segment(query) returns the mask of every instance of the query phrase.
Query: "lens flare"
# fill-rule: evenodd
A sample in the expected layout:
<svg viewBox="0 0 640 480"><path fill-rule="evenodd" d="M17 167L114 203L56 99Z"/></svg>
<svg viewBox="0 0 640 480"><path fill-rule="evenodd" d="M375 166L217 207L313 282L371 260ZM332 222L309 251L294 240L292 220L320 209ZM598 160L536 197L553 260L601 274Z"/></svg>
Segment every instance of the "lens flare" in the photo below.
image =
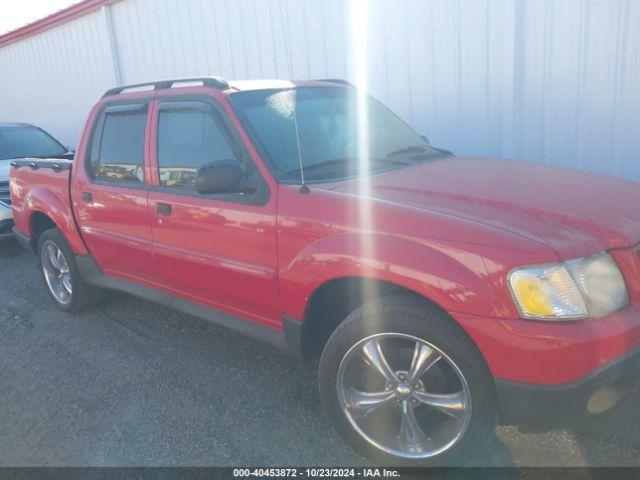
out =
<svg viewBox="0 0 640 480"><path fill-rule="evenodd" d="M372 270L372 262L376 257L375 253L374 218L372 206L370 167L370 136L368 103L368 48L369 0L351 0L349 6L352 53L351 65L353 69L352 73L357 89L356 115L358 128L357 149L358 165L359 169L358 182L359 199L357 209L357 215L360 233L359 248L360 265L363 270L361 274L370 278L375 278L375 274ZM378 293L374 291L363 292L367 298L375 298ZM366 288L375 290L376 284L371 282ZM371 326L372 330L376 328L375 324Z"/></svg>
<svg viewBox="0 0 640 480"><path fill-rule="evenodd" d="M356 111L358 130L358 158L360 174L358 178L358 187L360 199L358 217L362 233L361 237L360 256L369 259L373 258L373 246L371 234L373 228L370 196L371 186L368 172L370 168L368 107L367 97L368 77L368 0L350 0L350 16L352 55L353 73L357 87L357 113Z"/></svg>

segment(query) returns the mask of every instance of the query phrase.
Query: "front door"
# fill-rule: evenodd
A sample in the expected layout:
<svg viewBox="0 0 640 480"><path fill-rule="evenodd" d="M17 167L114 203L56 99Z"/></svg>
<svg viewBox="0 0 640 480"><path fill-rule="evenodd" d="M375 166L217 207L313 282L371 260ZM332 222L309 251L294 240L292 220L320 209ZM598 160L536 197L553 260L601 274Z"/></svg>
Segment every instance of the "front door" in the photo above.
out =
<svg viewBox="0 0 640 480"><path fill-rule="evenodd" d="M276 327L281 323L278 311L276 264L276 202L249 156L225 113L214 99L175 97L164 98L159 94L155 103L152 130L158 137L151 144L151 157L156 179L149 193L149 213L159 281L176 295L209 307L217 308L245 318ZM217 160L231 160L239 163L245 175L252 177L257 188L251 193L200 195L195 188L199 167Z"/></svg>

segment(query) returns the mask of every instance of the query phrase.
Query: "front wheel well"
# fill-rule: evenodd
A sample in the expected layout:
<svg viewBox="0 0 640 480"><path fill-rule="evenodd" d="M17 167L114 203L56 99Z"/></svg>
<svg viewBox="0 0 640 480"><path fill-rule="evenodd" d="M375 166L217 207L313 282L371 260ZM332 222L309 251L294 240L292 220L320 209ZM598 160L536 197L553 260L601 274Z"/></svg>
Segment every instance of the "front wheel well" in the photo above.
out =
<svg viewBox="0 0 640 480"><path fill-rule="evenodd" d="M385 297L397 295L410 295L423 301L428 305L441 308L429 299L411 290L393 283L375 279L359 277L346 277L332 280L320 286L313 294L308 304L300 338L302 355L305 360L311 360L319 358L324 346L333 332L344 319L352 312L367 302Z"/></svg>

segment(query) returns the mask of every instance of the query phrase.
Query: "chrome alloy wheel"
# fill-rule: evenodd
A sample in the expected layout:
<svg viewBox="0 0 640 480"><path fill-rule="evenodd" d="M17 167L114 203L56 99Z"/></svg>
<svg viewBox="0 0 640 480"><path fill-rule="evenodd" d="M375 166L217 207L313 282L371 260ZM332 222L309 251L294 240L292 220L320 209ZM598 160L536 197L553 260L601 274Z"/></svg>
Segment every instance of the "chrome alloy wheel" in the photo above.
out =
<svg viewBox="0 0 640 480"><path fill-rule="evenodd" d="M460 440L468 429L471 417L471 398L468 385L458 366L439 348L417 337L398 333L382 333L367 337L355 344L345 355L340 364L337 375L337 389L339 402L344 414L354 429L370 444L388 454L408 459L426 459L444 453Z"/></svg>
<svg viewBox="0 0 640 480"><path fill-rule="evenodd" d="M69 266L64 254L57 244L48 240L42 245L42 267L46 282L51 293L58 302L64 305L70 304L72 298L73 290Z"/></svg>

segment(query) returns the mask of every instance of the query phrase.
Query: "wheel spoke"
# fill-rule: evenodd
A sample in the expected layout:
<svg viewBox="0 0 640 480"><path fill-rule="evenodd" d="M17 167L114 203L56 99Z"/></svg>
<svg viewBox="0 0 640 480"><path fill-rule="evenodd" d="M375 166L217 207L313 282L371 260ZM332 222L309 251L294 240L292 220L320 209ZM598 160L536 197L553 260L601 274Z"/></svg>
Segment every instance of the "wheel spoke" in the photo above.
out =
<svg viewBox="0 0 640 480"><path fill-rule="evenodd" d="M436 363L442 358L437 352L428 346L420 342L416 342L412 361L409 373L409 382L413 382L418 380Z"/></svg>
<svg viewBox="0 0 640 480"><path fill-rule="evenodd" d="M368 363L372 366L391 384L395 383L397 379L395 374L390 367L381 349L380 343L378 339L372 339L363 346L363 353Z"/></svg>
<svg viewBox="0 0 640 480"><path fill-rule="evenodd" d="M60 267L60 271L63 273L69 273L69 267L67 262L63 254L61 254L58 258L59 263Z"/></svg>
<svg viewBox="0 0 640 480"><path fill-rule="evenodd" d="M340 410L356 433L373 446L393 456L410 459L425 459L437 456L448 450L461 439L469 427L471 419L472 403L467 382L460 369L437 344L411 335L397 332L374 333L362 339L346 352L340 363L336 376L336 383Z"/></svg>
<svg viewBox="0 0 640 480"><path fill-rule="evenodd" d="M391 400L395 397L395 392L392 390L388 390L377 392L364 392L353 388L346 392L346 407L351 410L355 410L365 415L369 413L377 408L382 406Z"/></svg>
<svg viewBox="0 0 640 480"><path fill-rule="evenodd" d="M53 241L47 240L42 248L42 271L50 293L56 301L62 304L67 304L71 301L73 294L73 287L71 274L68 261L65 257L64 253Z"/></svg>
<svg viewBox="0 0 640 480"><path fill-rule="evenodd" d="M72 293L72 286L71 279L69 275L63 275L61 279L61 281L62 285L69 295L73 294Z"/></svg>
<svg viewBox="0 0 640 480"><path fill-rule="evenodd" d="M436 394L418 391L414 391L413 396L423 404L427 405L434 408L451 417L460 417L464 415L466 408L466 394L462 391L450 394Z"/></svg>
<svg viewBox="0 0 640 480"><path fill-rule="evenodd" d="M426 443L428 440L421 428L415 416L413 408L411 404L407 399L402 404L402 414L400 431L401 439L407 448L409 450L418 452L422 450L420 446Z"/></svg>
<svg viewBox="0 0 640 480"><path fill-rule="evenodd" d="M47 248L47 253L48 259L51 265L52 266L56 269L60 269L60 264L58 260L58 255L53 246L54 245L48 245Z"/></svg>

